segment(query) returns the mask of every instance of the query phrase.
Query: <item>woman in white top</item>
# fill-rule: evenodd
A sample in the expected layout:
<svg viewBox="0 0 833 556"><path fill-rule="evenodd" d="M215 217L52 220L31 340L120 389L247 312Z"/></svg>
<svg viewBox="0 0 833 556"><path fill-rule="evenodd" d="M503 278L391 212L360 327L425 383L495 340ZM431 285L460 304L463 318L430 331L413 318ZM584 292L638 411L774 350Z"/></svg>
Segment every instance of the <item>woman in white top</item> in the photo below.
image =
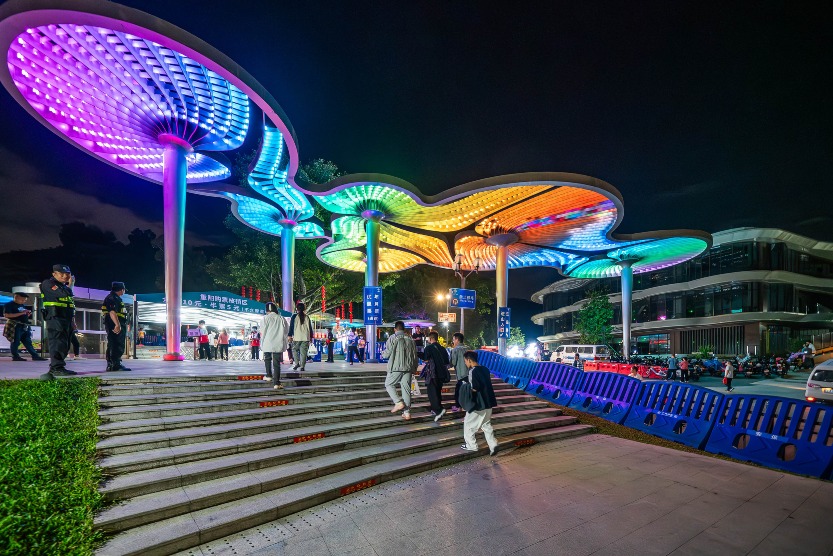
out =
<svg viewBox="0 0 833 556"><path fill-rule="evenodd" d="M727 393L733 390L732 381L734 377L734 367L730 361L726 361L724 371L724 377L727 389Z"/></svg>
<svg viewBox="0 0 833 556"><path fill-rule="evenodd" d="M274 389L282 389L280 366L282 362L282 352L287 349L288 341L288 328L285 319L280 315L276 304L269 302L266 306L266 312L261 329L261 347L263 352L266 370L265 380L272 380Z"/></svg>

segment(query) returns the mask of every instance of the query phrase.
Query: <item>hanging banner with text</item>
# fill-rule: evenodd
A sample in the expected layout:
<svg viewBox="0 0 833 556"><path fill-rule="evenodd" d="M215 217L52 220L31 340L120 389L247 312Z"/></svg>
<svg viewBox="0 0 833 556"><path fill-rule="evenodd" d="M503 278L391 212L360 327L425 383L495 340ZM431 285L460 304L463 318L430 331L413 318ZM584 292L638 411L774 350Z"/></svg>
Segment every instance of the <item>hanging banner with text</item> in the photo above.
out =
<svg viewBox="0 0 833 556"><path fill-rule="evenodd" d="M476 305L476 291L472 290L456 288L450 288L450 306L455 308L466 309L474 309Z"/></svg>
<svg viewBox="0 0 833 556"><path fill-rule="evenodd" d="M509 339L510 335L511 319L511 309L508 307L499 307L498 324L498 339Z"/></svg>
<svg viewBox="0 0 833 556"><path fill-rule="evenodd" d="M367 285L364 289L364 325L382 325L382 288L377 286L369 287Z"/></svg>

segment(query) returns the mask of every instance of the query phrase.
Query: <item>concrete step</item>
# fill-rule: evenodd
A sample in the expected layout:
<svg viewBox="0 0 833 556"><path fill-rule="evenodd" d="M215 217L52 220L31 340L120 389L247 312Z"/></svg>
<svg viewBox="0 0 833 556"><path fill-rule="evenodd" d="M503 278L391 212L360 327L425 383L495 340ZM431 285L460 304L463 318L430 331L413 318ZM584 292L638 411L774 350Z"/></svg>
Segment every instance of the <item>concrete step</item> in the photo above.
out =
<svg viewBox="0 0 833 556"><path fill-rule="evenodd" d="M271 448L256 450L187 463L180 463L157 468L118 475L109 480L100 490L107 500L123 499L178 487L196 484L203 481L284 464L357 447L378 445L399 440L419 438L427 435L442 434L449 428L460 434L460 418L450 421L441 421L439 425L430 420L417 423L404 423L392 427L320 438L315 441L284 445ZM572 424L576 419L550 413L548 419L556 419L559 424ZM498 412L493 418L495 424L507 422Z"/></svg>
<svg viewBox="0 0 833 556"><path fill-rule="evenodd" d="M98 427L99 438L108 438L118 435L145 433L166 430L173 430L195 426L208 426L226 423L252 422L252 426L257 426L260 420L281 416L287 416L328 411L336 411L386 405L390 408L390 399L386 396L352 401L325 402L316 404L301 404L218 412L180 415L168 417L151 418L109 422ZM547 402L539 401L540 407L547 407ZM418 397L415 401L421 403L426 398Z"/></svg>
<svg viewBox="0 0 833 556"><path fill-rule="evenodd" d="M222 381L238 380L238 376L251 376L258 375L263 376L264 372L262 367L252 368L252 373L233 373L213 375L148 375L144 376L139 372L121 375L104 375L100 377L101 385L164 384L182 382L199 382L208 383ZM307 370L302 373L295 371L290 371L284 368L281 375L291 378L308 377L331 378L342 376L385 376L385 369L362 368L358 370L346 369L327 371L317 371Z"/></svg>
<svg viewBox="0 0 833 556"><path fill-rule="evenodd" d="M133 396L154 394L159 395L178 393L204 392L255 389L262 388L266 385L272 387L272 381L261 378L256 380L234 380L205 382L148 383L126 384L104 386L100 388L101 394L108 397L113 396ZM282 376L280 381L286 386L322 386L344 384L372 384L377 385L384 380L384 375L373 376L328 377L326 378L305 376L293 378Z"/></svg>
<svg viewBox="0 0 833 556"><path fill-rule="evenodd" d="M234 438L253 434L320 426L332 423L345 423L384 417L387 421L391 421L390 404L367 407L305 414L293 416L282 416L262 420L255 424L249 422L235 423L226 423L210 426L199 426L168 431L162 431L116 436L104 439L97 443L97 451L104 455L111 455L167 447L206 442L214 440ZM417 404L411 411L415 413L428 410L428 404ZM516 408L524 404L513 404L507 407ZM540 411L550 411L548 408Z"/></svg>
<svg viewBox="0 0 833 556"><path fill-rule="evenodd" d="M140 394L108 395L100 400L100 407L105 408L138 405L149 405L171 403L179 403L193 401L205 401L257 396L266 396L274 394L273 384L260 380L241 387L235 384L233 388L229 388L217 390L203 390L200 385L178 392ZM351 391L383 387L385 380L372 380L346 384L338 382L321 383L310 381L306 379L282 379L287 394L325 393L334 392ZM513 387L501 381L496 381L492 384L495 390L504 390ZM453 385L445 388L453 390Z"/></svg>
<svg viewBox="0 0 833 556"><path fill-rule="evenodd" d="M124 473L162 467L172 462L176 464L201 460L283 445L299 443L299 439L320 435L327 437L378 429L393 427L405 421L388 413L386 416L309 426L263 433L253 430L251 434L240 437L149 449L116 454L105 457L98 462L100 466L107 474ZM501 411L500 415L503 421L522 420L535 415L546 415L557 416L561 412L553 408L547 410L535 409L527 409L517 403L499 407ZM429 413L415 414L409 423L433 423L433 418ZM463 412L456 414L462 419Z"/></svg>
<svg viewBox="0 0 833 556"><path fill-rule="evenodd" d="M387 397L385 389L357 390L353 391L306 394L299 393L290 388L279 391L269 388L262 391L256 391L257 396L227 399L219 399L190 402L169 402L149 405L123 406L102 409L98 412L102 423L140 419L158 418L184 415L253 409L267 406L312 404L329 402L350 401ZM532 395L523 393L515 388L494 388L497 395L512 393L513 397L524 396L527 400L536 399ZM453 388L443 392L443 399L453 399Z"/></svg>
<svg viewBox="0 0 833 556"><path fill-rule="evenodd" d="M313 475L311 479L203 509L193 509L186 513L130 529L109 540L98 552L99 556L168 555L261 524L283 517L375 484L454 463L481 455L485 449L475 452L464 451L454 444L379 460L322 476ZM582 425L570 425L520 433L499 438L499 448L508 449L517 444L563 438L588 432L592 428ZM183 493L180 499L183 503L188 497Z"/></svg>
<svg viewBox="0 0 833 556"><path fill-rule="evenodd" d="M183 488L176 488L136 497L110 508L95 518L95 526L106 532L117 532L188 512L222 504L351 468L370 463L463 442L461 427L446 426L438 429L439 433L424 437L400 439L396 437L388 443L357 448L350 446L344 451L315 457L292 463L263 468L258 470L206 481ZM495 421L495 434L503 437L528 431L576 424L574 417L554 417L506 423Z"/></svg>

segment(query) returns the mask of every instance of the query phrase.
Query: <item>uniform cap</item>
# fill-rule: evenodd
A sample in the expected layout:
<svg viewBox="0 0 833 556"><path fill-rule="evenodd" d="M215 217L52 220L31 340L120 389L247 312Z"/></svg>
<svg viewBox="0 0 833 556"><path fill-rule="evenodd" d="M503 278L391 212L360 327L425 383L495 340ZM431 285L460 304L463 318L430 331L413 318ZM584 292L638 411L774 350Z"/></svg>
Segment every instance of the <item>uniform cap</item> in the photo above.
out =
<svg viewBox="0 0 833 556"><path fill-rule="evenodd" d="M116 291L125 290L126 288L124 282L117 281L113 281L115 282L112 282L112 286L111 290L115 292Z"/></svg>
<svg viewBox="0 0 833 556"><path fill-rule="evenodd" d="M71 273L70 267L66 265L60 264L54 264L52 268L54 272Z"/></svg>

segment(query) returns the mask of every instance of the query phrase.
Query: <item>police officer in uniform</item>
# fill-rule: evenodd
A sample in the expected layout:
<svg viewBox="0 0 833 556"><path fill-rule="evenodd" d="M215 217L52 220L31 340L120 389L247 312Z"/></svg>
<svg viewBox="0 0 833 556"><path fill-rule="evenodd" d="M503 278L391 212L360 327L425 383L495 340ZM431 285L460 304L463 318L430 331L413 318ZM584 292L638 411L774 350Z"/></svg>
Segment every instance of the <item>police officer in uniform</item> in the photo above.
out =
<svg viewBox="0 0 833 556"><path fill-rule="evenodd" d="M49 372L41 376L42 379L53 379L57 376L70 376L78 373L66 369L66 357L70 348L70 335L72 331L72 323L75 312L72 287L75 283L68 265L56 264L53 268L52 277L42 282L40 286L43 309L46 327L48 347L50 354L50 363Z"/></svg>
<svg viewBox="0 0 833 556"><path fill-rule="evenodd" d="M101 309L107 335L107 345L106 354L107 366L106 371L129 371L132 370L122 365L121 358L125 350L127 310L121 297L125 292L125 284L121 282L112 282L111 292L104 300Z"/></svg>

